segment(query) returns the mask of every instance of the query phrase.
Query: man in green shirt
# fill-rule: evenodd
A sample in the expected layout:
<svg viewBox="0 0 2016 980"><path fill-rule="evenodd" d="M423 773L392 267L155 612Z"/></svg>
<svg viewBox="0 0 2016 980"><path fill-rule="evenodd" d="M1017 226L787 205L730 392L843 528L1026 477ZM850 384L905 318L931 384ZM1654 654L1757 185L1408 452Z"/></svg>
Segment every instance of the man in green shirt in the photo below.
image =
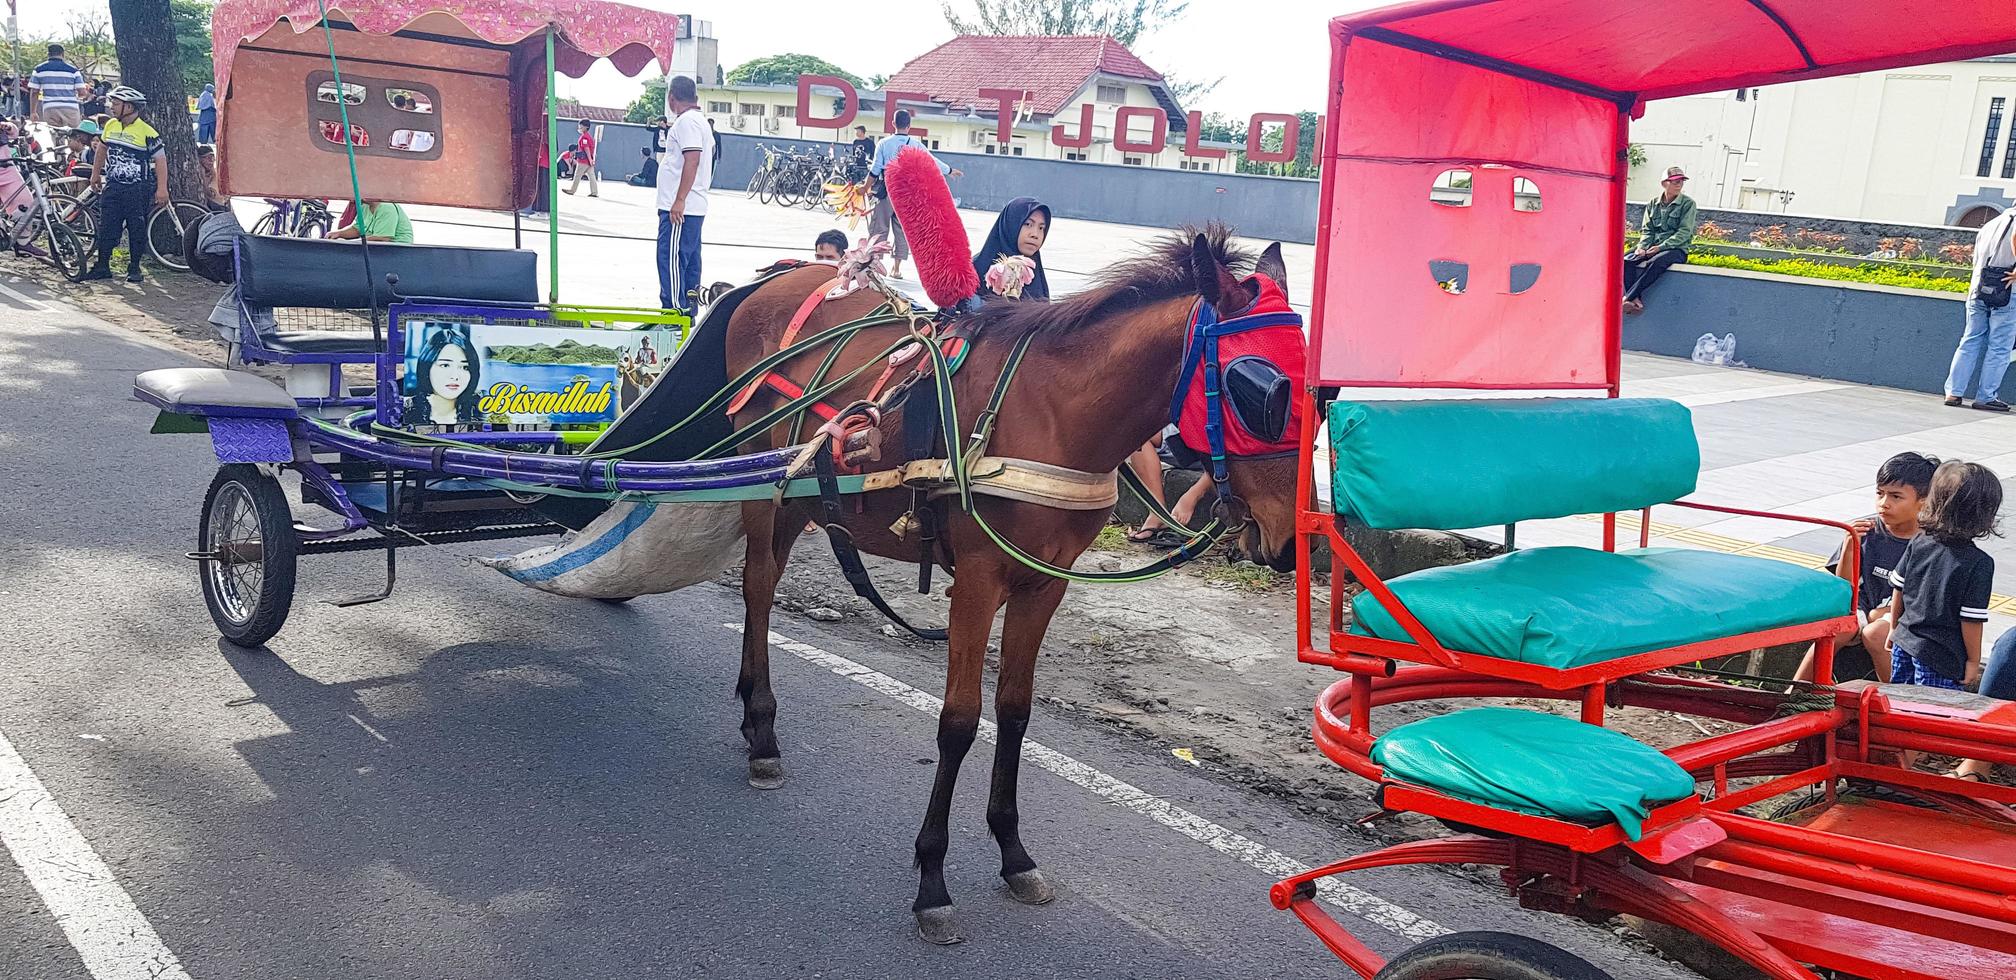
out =
<svg viewBox="0 0 2016 980"><path fill-rule="evenodd" d="M1684 263L1698 223L1697 205L1692 199L1681 192L1687 177L1681 167L1668 167L1660 195L1646 204L1641 224L1641 236L1638 247L1624 256L1623 289L1623 311L1628 314L1637 314L1644 310L1643 294L1671 265Z"/></svg>
<svg viewBox="0 0 2016 980"><path fill-rule="evenodd" d="M414 235L410 219L399 204L387 202L373 202L368 200L361 203L356 222L328 234L331 239L355 239L361 236L371 242L390 242L400 244L414 244Z"/></svg>

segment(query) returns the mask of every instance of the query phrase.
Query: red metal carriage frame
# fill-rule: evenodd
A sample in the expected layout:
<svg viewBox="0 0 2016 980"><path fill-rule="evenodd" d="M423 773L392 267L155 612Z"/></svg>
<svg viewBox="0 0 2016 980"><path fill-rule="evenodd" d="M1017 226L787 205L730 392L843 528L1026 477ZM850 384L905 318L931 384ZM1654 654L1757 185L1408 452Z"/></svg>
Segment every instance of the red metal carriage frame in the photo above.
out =
<svg viewBox="0 0 2016 980"><path fill-rule="evenodd" d="M1409 864L1497 864L1508 892L1526 906L1599 920L1624 912L1694 932L1778 980L1811 978L1805 963L1868 977L1943 980L2016 976L2016 789L1901 768L1896 752L1935 752L2016 765L2016 705L1985 708L1861 682L1832 686L1833 637L1854 628L1854 614L1559 670L1448 648L1418 620L1341 534L1340 518L1315 506L1314 425L1304 427L1297 526L1298 660L1346 672L1316 703L1314 741L1336 764L1377 783L1383 808L1423 814L1479 832L1382 848L1284 880L1270 894L1350 966L1369 978L1387 961L1334 920L1316 900L1316 880L1348 871ZM1624 206L1629 122L1646 100L2016 50L2016 7L1938 1L1901 23L1881 3L1801 0L1705 0L1677 23L1654 4L1596 0L1435 0L1342 17L1332 22L1333 58L1317 245L1317 278L1304 418L1317 418L1319 388L1330 386L1504 390L1596 388L1615 398L1621 381L1620 250L1610 243ZM1371 757L1373 708L1421 699L1551 698L1579 703L1583 721L1601 725L1608 704L1662 709L1749 726L1666 751L1713 792L1654 809L1635 843L1616 826L1592 826L1485 806L1389 779ZM1545 204L1585 218L1596 201L1605 226L1577 225L1566 232L1602 235L1604 254L1533 245L1547 266L1531 303L1495 293L1468 307L1408 293L1407 278L1454 240L1501 238L1523 218L1438 213L1396 226L1388 200L1403 192L1428 208L1421 174L1469 166L1503 184L1530 173L1551 184ZM1702 659L1809 640L1815 644L1817 692L1833 692L1832 706L1778 717L1787 697L1699 678L1649 673ZM1410 642L1351 634L1342 627L1345 570L1395 618ZM1781 824L1741 814L1739 808L1816 786L1824 802ZM1310 559L1319 539L1338 561L1320 646ZM1840 522L1682 501L1675 506L1833 527L1847 535L1843 561L1858 565L1855 534ZM1929 807L1839 800L1841 778L1907 791ZM1602 549L1617 550L1618 518L1602 514ZM1520 258L1501 243L1485 242L1484 258ZM1477 358L1481 344L1511 351L1502 363ZM1649 509L1639 516L1639 546L1650 543ZM1600 346L1578 328L1600 319ZM1389 88L1379 72L1405 76Z"/></svg>

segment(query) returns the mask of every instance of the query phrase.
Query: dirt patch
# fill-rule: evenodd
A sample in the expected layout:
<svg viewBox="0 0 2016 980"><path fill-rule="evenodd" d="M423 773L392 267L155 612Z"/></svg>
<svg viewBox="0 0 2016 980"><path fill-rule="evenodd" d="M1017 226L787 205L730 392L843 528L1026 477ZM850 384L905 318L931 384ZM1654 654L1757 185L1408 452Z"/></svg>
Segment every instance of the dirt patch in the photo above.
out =
<svg viewBox="0 0 2016 980"><path fill-rule="evenodd" d="M188 273L177 272L149 263L145 267L147 282L137 285L126 283L123 278L85 283L71 283L45 262L22 261L14 264L9 270L90 314L125 329L166 343L212 364L222 364L223 348L208 320L215 303L229 289Z"/></svg>

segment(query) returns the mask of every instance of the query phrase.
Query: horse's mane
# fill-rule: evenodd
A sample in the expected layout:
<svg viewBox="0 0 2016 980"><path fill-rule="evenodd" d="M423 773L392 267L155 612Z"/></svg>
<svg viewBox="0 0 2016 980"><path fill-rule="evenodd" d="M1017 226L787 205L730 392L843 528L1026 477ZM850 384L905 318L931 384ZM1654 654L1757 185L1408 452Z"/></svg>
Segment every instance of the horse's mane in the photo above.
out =
<svg viewBox="0 0 2016 980"><path fill-rule="evenodd" d="M1200 229L1189 226L1154 240L1145 253L1116 263L1096 273L1093 287L1054 302L992 301L972 317L980 333L1073 332L1092 322L1118 315L1158 301L1200 294L1192 259L1198 235L1202 235L1217 262L1242 276L1253 269L1253 255L1233 244L1231 228L1216 221Z"/></svg>

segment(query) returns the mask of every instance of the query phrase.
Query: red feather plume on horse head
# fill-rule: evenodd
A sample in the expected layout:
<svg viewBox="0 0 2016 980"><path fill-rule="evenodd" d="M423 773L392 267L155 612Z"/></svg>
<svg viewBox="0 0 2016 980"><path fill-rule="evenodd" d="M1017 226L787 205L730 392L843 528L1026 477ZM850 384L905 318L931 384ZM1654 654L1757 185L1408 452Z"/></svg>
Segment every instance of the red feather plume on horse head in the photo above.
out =
<svg viewBox="0 0 2016 980"><path fill-rule="evenodd" d="M970 244L949 189L934 157L922 149L906 146L885 170L884 178L892 204L915 259L918 276L932 302L941 308L954 306L979 292L979 279L972 262Z"/></svg>

